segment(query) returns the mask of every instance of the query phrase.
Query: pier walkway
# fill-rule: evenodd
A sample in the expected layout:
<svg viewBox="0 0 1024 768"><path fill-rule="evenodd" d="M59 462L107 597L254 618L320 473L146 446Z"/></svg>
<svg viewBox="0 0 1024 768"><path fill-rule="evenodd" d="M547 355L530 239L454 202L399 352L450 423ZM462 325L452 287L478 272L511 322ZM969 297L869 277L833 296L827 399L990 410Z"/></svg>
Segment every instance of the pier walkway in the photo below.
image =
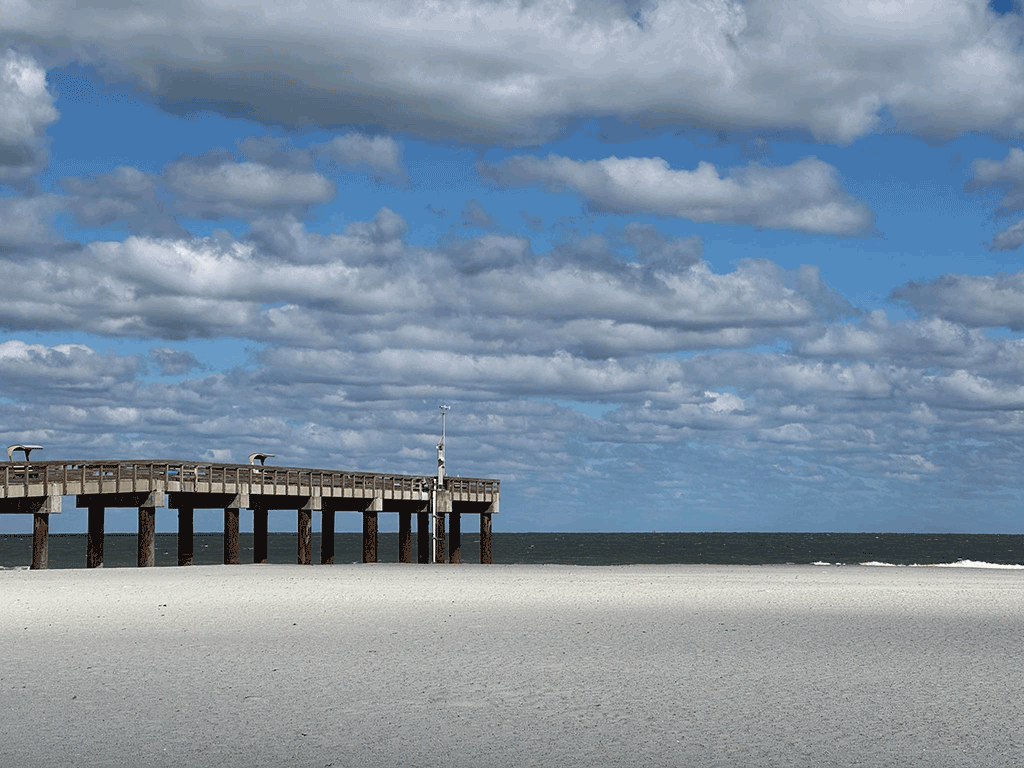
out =
<svg viewBox="0 0 1024 768"><path fill-rule="evenodd" d="M76 507L88 509L86 567L103 566L104 513L107 508L138 508L138 566L153 566L155 559L155 508L165 506L178 511L178 565L193 564L193 516L196 509L223 509L224 518L224 564L238 564L239 511L252 510L255 563L267 563L267 527L269 510L296 510L299 564L312 564L312 512L322 514L321 564L334 563L335 512L344 511L360 512L363 517L363 562L377 562L378 514L399 514L399 562L412 563L412 517L417 517L417 562L461 563L461 514L480 515L480 562L492 562L491 516L499 511L499 480L444 476L443 471L436 477L355 472L335 470L170 460L84 461L29 461L27 452L25 461L0 462L0 513L34 515L32 569L47 568L49 515L61 513L64 496L76 496Z"/></svg>

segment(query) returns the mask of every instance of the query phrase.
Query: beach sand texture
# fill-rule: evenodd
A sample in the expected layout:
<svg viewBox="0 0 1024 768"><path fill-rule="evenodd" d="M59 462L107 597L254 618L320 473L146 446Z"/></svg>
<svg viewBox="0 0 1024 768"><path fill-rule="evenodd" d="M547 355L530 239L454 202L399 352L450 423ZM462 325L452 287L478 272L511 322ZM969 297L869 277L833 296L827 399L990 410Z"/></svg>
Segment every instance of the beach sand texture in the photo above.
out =
<svg viewBox="0 0 1024 768"><path fill-rule="evenodd" d="M68 766L445 766L729 766L1016 766L1024 764L1024 572L971 569L774 566L420 566L381 564L301 567L282 565L0 573L0 767Z"/></svg>

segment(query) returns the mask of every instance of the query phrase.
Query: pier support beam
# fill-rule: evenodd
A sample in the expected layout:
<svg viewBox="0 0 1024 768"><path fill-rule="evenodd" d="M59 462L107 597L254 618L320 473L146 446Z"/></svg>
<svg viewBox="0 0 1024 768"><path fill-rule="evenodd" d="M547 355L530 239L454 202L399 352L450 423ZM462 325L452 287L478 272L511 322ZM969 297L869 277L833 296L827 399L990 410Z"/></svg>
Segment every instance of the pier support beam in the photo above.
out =
<svg viewBox="0 0 1024 768"><path fill-rule="evenodd" d="M32 570L43 570L48 569L48 546L49 518L50 514L60 514L62 509L62 496L44 496L8 500L5 505L0 506L0 511L14 513L26 513L33 514Z"/></svg>
<svg viewBox="0 0 1024 768"><path fill-rule="evenodd" d="M434 563L445 563L446 559L445 540L445 515L452 512L452 499L451 492L444 488L440 488L436 490L434 514L435 535L434 546Z"/></svg>
<svg viewBox="0 0 1024 768"><path fill-rule="evenodd" d="M322 513L321 556L321 564L334 564L335 560L335 511L324 509Z"/></svg>
<svg viewBox="0 0 1024 768"><path fill-rule="evenodd" d="M139 506L138 511L137 557L137 567L153 567L155 563L155 517L156 511L155 507L147 507Z"/></svg>
<svg viewBox="0 0 1024 768"><path fill-rule="evenodd" d="M89 504L87 518L87 547L86 568L98 568L103 566L104 525L105 506L97 504Z"/></svg>
<svg viewBox="0 0 1024 768"><path fill-rule="evenodd" d="M431 533L430 526L430 515L429 511L417 512L417 540L418 544L417 561L420 564L430 564Z"/></svg>
<svg viewBox="0 0 1024 768"><path fill-rule="evenodd" d="M400 563L412 563L411 531L411 517L412 513L409 511L399 511L399 518L398 557Z"/></svg>
<svg viewBox="0 0 1024 768"><path fill-rule="evenodd" d="M31 570L43 570L48 569L48 544L49 514L46 513L34 512L32 559Z"/></svg>
<svg viewBox="0 0 1024 768"><path fill-rule="evenodd" d="M312 513L310 509L299 509L297 512L297 530L298 534L297 555L297 564L302 565L312 565Z"/></svg>
<svg viewBox="0 0 1024 768"><path fill-rule="evenodd" d="M223 560L224 564L239 564L239 524L240 508L229 507L224 509L224 517Z"/></svg>
<svg viewBox="0 0 1024 768"><path fill-rule="evenodd" d="M492 518L490 512L484 512L480 514L480 564L492 564Z"/></svg>
<svg viewBox="0 0 1024 768"><path fill-rule="evenodd" d="M435 524L436 528L435 539L434 562L442 564L446 562L445 551L445 518L444 514L435 514Z"/></svg>
<svg viewBox="0 0 1024 768"><path fill-rule="evenodd" d="M449 516L449 534L448 538L449 546L449 556L448 561L452 564L461 564L461 514L452 511Z"/></svg>
<svg viewBox="0 0 1024 768"><path fill-rule="evenodd" d="M178 533L177 540L178 566L192 566L194 557L194 508L180 506L178 510Z"/></svg>
<svg viewBox="0 0 1024 768"><path fill-rule="evenodd" d="M259 508L253 509L254 532L253 563L260 564L266 564L268 561L268 510Z"/></svg>
<svg viewBox="0 0 1024 768"><path fill-rule="evenodd" d="M377 514L379 505L371 505L372 508L362 512L362 562L377 562Z"/></svg>

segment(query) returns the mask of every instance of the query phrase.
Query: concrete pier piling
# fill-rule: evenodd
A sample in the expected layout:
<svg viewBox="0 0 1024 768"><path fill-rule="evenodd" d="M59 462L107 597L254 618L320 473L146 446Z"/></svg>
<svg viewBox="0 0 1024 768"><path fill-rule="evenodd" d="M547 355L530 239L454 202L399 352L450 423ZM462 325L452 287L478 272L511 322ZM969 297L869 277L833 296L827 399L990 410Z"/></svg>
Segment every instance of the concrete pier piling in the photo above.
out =
<svg viewBox="0 0 1024 768"><path fill-rule="evenodd" d="M253 564L264 564L268 562L268 511L265 509L255 508L253 511L254 542L253 547Z"/></svg>
<svg viewBox="0 0 1024 768"><path fill-rule="evenodd" d="M155 523L156 507L140 507L138 511L138 518L137 563L138 567L153 567L155 563Z"/></svg>
<svg viewBox="0 0 1024 768"><path fill-rule="evenodd" d="M194 509L189 507L178 507L178 516L177 558L179 566L193 566L194 548Z"/></svg>
<svg viewBox="0 0 1024 768"><path fill-rule="evenodd" d="M334 564L335 560L335 513L333 510L323 509L322 514L321 537L321 564Z"/></svg>
<svg viewBox="0 0 1024 768"><path fill-rule="evenodd" d="M378 560L377 554L378 540L378 512L374 509L363 512L362 545L362 563L376 563Z"/></svg>
<svg viewBox="0 0 1024 768"><path fill-rule="evenodd" d="M462 562L461 555L461 514L453 512L449 514L448 553L448 562L452 564L459 564Z"/></svg>
<svg viewBox="0 0 1024 768"><path fill-rule="evenodd" d="M31 570L44 570L48 568L48 544L49 514L43 513L33 513L33 538L32 559Z"/></svg>
<svg viewBox="0 0 1024 768"><path fill-rule="evenodd" d="M224 524L223 557L224 564L229 565L235 565L239 564L239 543L240 509L229 507L224 509Z"/></svg>
<svg viewBox="0 0 1024 768"><path fill-rule="evenodd" d="M105 508L99 504L88 505L87 520L87 545L86 568L98 568L103 566L104 528Z"/></svg>
<svg viewBox="0 0 1024 768"><path fill-rule="evenodd" d="M155 566L156 509L165 505L178 511L178 565L192 565L195 509L222 510L224 523L223 563L239 564L239 530L241 509L253 511L253 563L268 562L268 514L271 509L297 511L298 563L312 564L312 513L322 512L321 564L334 564L336 512L345 511L361 513L363 526L362 558L365 563L378 562L379 515L398 513L398 561L413 563L413 520L416 516L416 563L462 563L461 528L463 514L480 514L480 562L492 562L491 517L498 511L499 480L445 476L442 465L437 476L392 475L256 465L146 460L0 463L0 514L33 514L33 570L48 568L49 514L60 514L63 497L76 496L76 507L87 509L86 568L102 568L106 509L135 508L138 513L138 567Z"/></svg>
<svg viewBox="0 0 1024 768"><path fill-rule="evenodd" d="M297 512L297 528L298 532L297 553L297 563L300 565L312 565L312 512L308 509L299 509Z"/></svg>
<svg viewBox="0 0 1024 768"><path fill-rule="evenodd" d="M400 563L411 563L412 548L411 543L411 523L412 511L401 511L399 514L398 559Z"/></svg>
<svg viewBox="0 0 1024 768"><path fill-rule="evenodd" d="M431 536L430 527L430 514L429 510L417 513L417 564L430 564L430 558Z"/></svg>
<svg viewBox="0 0 1024 768"><path fill-rule="evenodd" d="M492 564L492 528L491 513L485 512L480 514L480 560L481 564Z"/></svg>

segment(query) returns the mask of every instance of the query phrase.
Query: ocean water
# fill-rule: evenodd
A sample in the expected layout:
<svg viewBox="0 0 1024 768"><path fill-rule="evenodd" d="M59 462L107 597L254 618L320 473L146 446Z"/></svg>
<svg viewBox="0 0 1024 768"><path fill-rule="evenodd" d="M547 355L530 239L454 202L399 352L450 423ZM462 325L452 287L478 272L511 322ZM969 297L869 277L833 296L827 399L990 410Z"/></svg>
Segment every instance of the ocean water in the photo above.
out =
<svg viewBox="0 0 1024 768"><path fill-rule="evenodd" d="M902 566L937 565L968 567L1024 567L1024 535L988 534L813 533L493 533L493 562L498 563L596 565L648 564L740 564L745 565L790 564ZM86 534L51 534L49 545L49 568L85 568ZM104 545L104 567L134 567L138 556L135 534L107 533ZM31 562L31 534L0 535L0 568L27 568ZM194 563L198 565L222 563L222 533L196 533L194 539ZM268 536L269 563L295 563L297 559L297 534L271 532ZM335 563L360 562L362 549L360 533L335 533ZM156 566L177 566L177 548L175 532L156 534ZM398 533L380 533L378 541L378 561L398 562ZM462 534L462 560L467 563L479 562L479 536L472 533ZM240 562L252 562L252 533L240 533L239 552ZM313 561L319 563L320 533L313 533ZM414 531L413 550L415 558L416 536Z"/></svg>

